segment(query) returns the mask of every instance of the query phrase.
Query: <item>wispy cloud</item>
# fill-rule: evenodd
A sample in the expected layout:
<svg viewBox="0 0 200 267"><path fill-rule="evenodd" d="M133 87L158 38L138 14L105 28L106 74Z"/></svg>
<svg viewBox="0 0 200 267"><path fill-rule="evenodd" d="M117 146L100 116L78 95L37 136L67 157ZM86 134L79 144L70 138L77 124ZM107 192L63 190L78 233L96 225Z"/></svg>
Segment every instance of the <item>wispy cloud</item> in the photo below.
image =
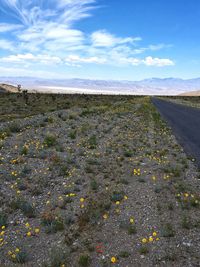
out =
<svg viewBox="0 0 200 267"><path fill-rule="evenodd" d="M1 39L0 40L0 46L1 50L13 51L12 52L15 50L15 47L13 43L7 40Z"/></svg>
<svg viewBox="0 0 200 267"><path fill-rule="evenodd" d="M78 66L79 67L84 64L104 64L116 66L135 66L142 65L158 67L170 66L174 65L173 60L165 58L154 57L150 55L141 55L145 53L151 53L169 47L168 45L160 44L150 45L146 47L141 46L142 38L139 36L128 36L122 37L110 32L105 29L98 29L91 33L86 33L75 27L77 21L91 16L93 9L97 8L97 0L51 0L47 1L43 0L0 0L0 8L1 12L6 12L7 16L13 16L16 20L16 24L0 23L0 32L4 33L8 33L7 38L0 39L0 48L3 50L11 51L10 55L0 57L1 62L8 64L10 63L31 65L45 65L49 64Z"/></svg>
<svg viewBox="0 0 200 267"><path fill-rule="evenodd" d="M23 27L21 25L13 24L4 23L0 23L0 33L12 31L17 30L21 28Z"/></svg>
<svg viewBox="0 0 200 267"><path fill-rule="evenodd" d="M1 10L12 16L16 18L23 24L28 26L36 24L39 22L41 23L49 20L64 23L69 25L75 21L79 20L86 17L90 16L90 10L94 8L93 4L95 3L95 0L51 0L47 1L43 0L0 0L1 6L0 5Z"/></svg>
<svg viewBox="0 0 200 267"><path fill-rule="evenodd" d="M3 62L7 62L20 63L31 63L35 62L45 64L58 64L62 62L62 61L59 57L46 55L42 55L40 54L36 55L36 56L30 53L26 54L10 55L11 56L1 58L2 63Z"/></svg>

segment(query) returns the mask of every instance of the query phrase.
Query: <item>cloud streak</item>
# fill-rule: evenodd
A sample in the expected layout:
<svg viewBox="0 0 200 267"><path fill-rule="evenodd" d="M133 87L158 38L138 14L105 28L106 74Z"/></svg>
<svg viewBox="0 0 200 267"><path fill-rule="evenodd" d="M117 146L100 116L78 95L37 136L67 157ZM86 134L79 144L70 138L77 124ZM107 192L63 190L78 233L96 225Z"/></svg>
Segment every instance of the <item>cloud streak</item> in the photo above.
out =
<svg viewBox="0 0 200 267"><path fill-rule="evenodd" d="M39 22L42 23L48 20L61 22L69 25L75 21L82 19L91 15L89 11L95 7L91 4L95 4L95 0L51 0L47 1L43 0L0 0L0 9L4 12L18 19L22 24L27 26L34 25Z"/></svg>
<svg viewBox="0 0 200 267"><path fill-rule="evenodd" d="M97 8L97 0L0 0L0 12L6 13L8 17L14 17L16 20L16 24L4 22L0 23L0 33L7 34L5 38L0 38L0 46L2 51L10 51L9 55L2 56L0 59L2 63L31 66L51 65L60 66L75 66L79 67L83 65L88 64L115 66L135 66L144 65L150 67L159 67L172 66L175 64L172 59L155 57L147 54L142 56L145 53L155 52L169 47L168 45L160 44L150 45L146 47L141 47L142 38L138 36L128 36L122 37L115 34L111 33L105 29L98 29L90 33L86 33L74 26L76 22L85 18L92 16L92 10Z"/></svg>

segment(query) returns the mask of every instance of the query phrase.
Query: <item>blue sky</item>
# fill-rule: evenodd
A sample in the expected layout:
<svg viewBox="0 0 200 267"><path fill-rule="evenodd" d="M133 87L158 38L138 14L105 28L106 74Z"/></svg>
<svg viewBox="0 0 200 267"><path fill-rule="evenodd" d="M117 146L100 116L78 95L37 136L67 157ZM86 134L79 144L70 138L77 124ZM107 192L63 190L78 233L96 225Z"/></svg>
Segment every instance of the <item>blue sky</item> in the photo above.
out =
<svg viewBox="0 0 200 267"><path fill-rule="evenodd" d="M80 78L103 79L132 80L138 80L153 77L172 77L189 78L200 77L200 0L194 0L86 0L0 0L0 76L33 76L51 78Z"/></svg>

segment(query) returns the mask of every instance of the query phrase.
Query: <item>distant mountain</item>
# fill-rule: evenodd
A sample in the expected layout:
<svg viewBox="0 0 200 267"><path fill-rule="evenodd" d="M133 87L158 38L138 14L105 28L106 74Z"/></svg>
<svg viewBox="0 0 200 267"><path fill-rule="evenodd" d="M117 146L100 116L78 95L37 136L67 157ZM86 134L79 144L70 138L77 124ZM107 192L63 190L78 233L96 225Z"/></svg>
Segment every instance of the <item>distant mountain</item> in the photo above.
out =
<svg viewBox="0 0 200 267"><path fill-rule="evenodd" d="M140 81L123 81L101 80L79 79L46 79L31 77L0 77L0 82L14 85L21 84L22 88L26 88L30 91L51 92L58 93L95 93L102 94L100 93L115 94L122 94L145 95L176 95L192 91L196 91L200 90L200 78L192 79L185 80L176 78L166 78L162 79L158 78L147 79Z"/></svg>

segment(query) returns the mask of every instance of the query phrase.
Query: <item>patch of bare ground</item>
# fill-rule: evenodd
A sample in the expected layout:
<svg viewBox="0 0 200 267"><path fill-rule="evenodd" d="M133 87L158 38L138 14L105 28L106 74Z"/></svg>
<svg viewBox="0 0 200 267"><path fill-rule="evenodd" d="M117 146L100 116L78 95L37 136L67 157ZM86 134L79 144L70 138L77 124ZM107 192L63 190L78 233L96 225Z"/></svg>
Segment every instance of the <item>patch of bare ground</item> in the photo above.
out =
<svg viewBox="0 0 200 267"><path fill-rule="evenodd" d="M8 95L1 100L0 147L0 266L36 266L49 267L88 266L97 267L116 266L120 267L145 266L199 266L200 262L200 219L199 173L192 160L187 157L147 97L71 96L29 95L28 104L20 95Z"/></svg>

